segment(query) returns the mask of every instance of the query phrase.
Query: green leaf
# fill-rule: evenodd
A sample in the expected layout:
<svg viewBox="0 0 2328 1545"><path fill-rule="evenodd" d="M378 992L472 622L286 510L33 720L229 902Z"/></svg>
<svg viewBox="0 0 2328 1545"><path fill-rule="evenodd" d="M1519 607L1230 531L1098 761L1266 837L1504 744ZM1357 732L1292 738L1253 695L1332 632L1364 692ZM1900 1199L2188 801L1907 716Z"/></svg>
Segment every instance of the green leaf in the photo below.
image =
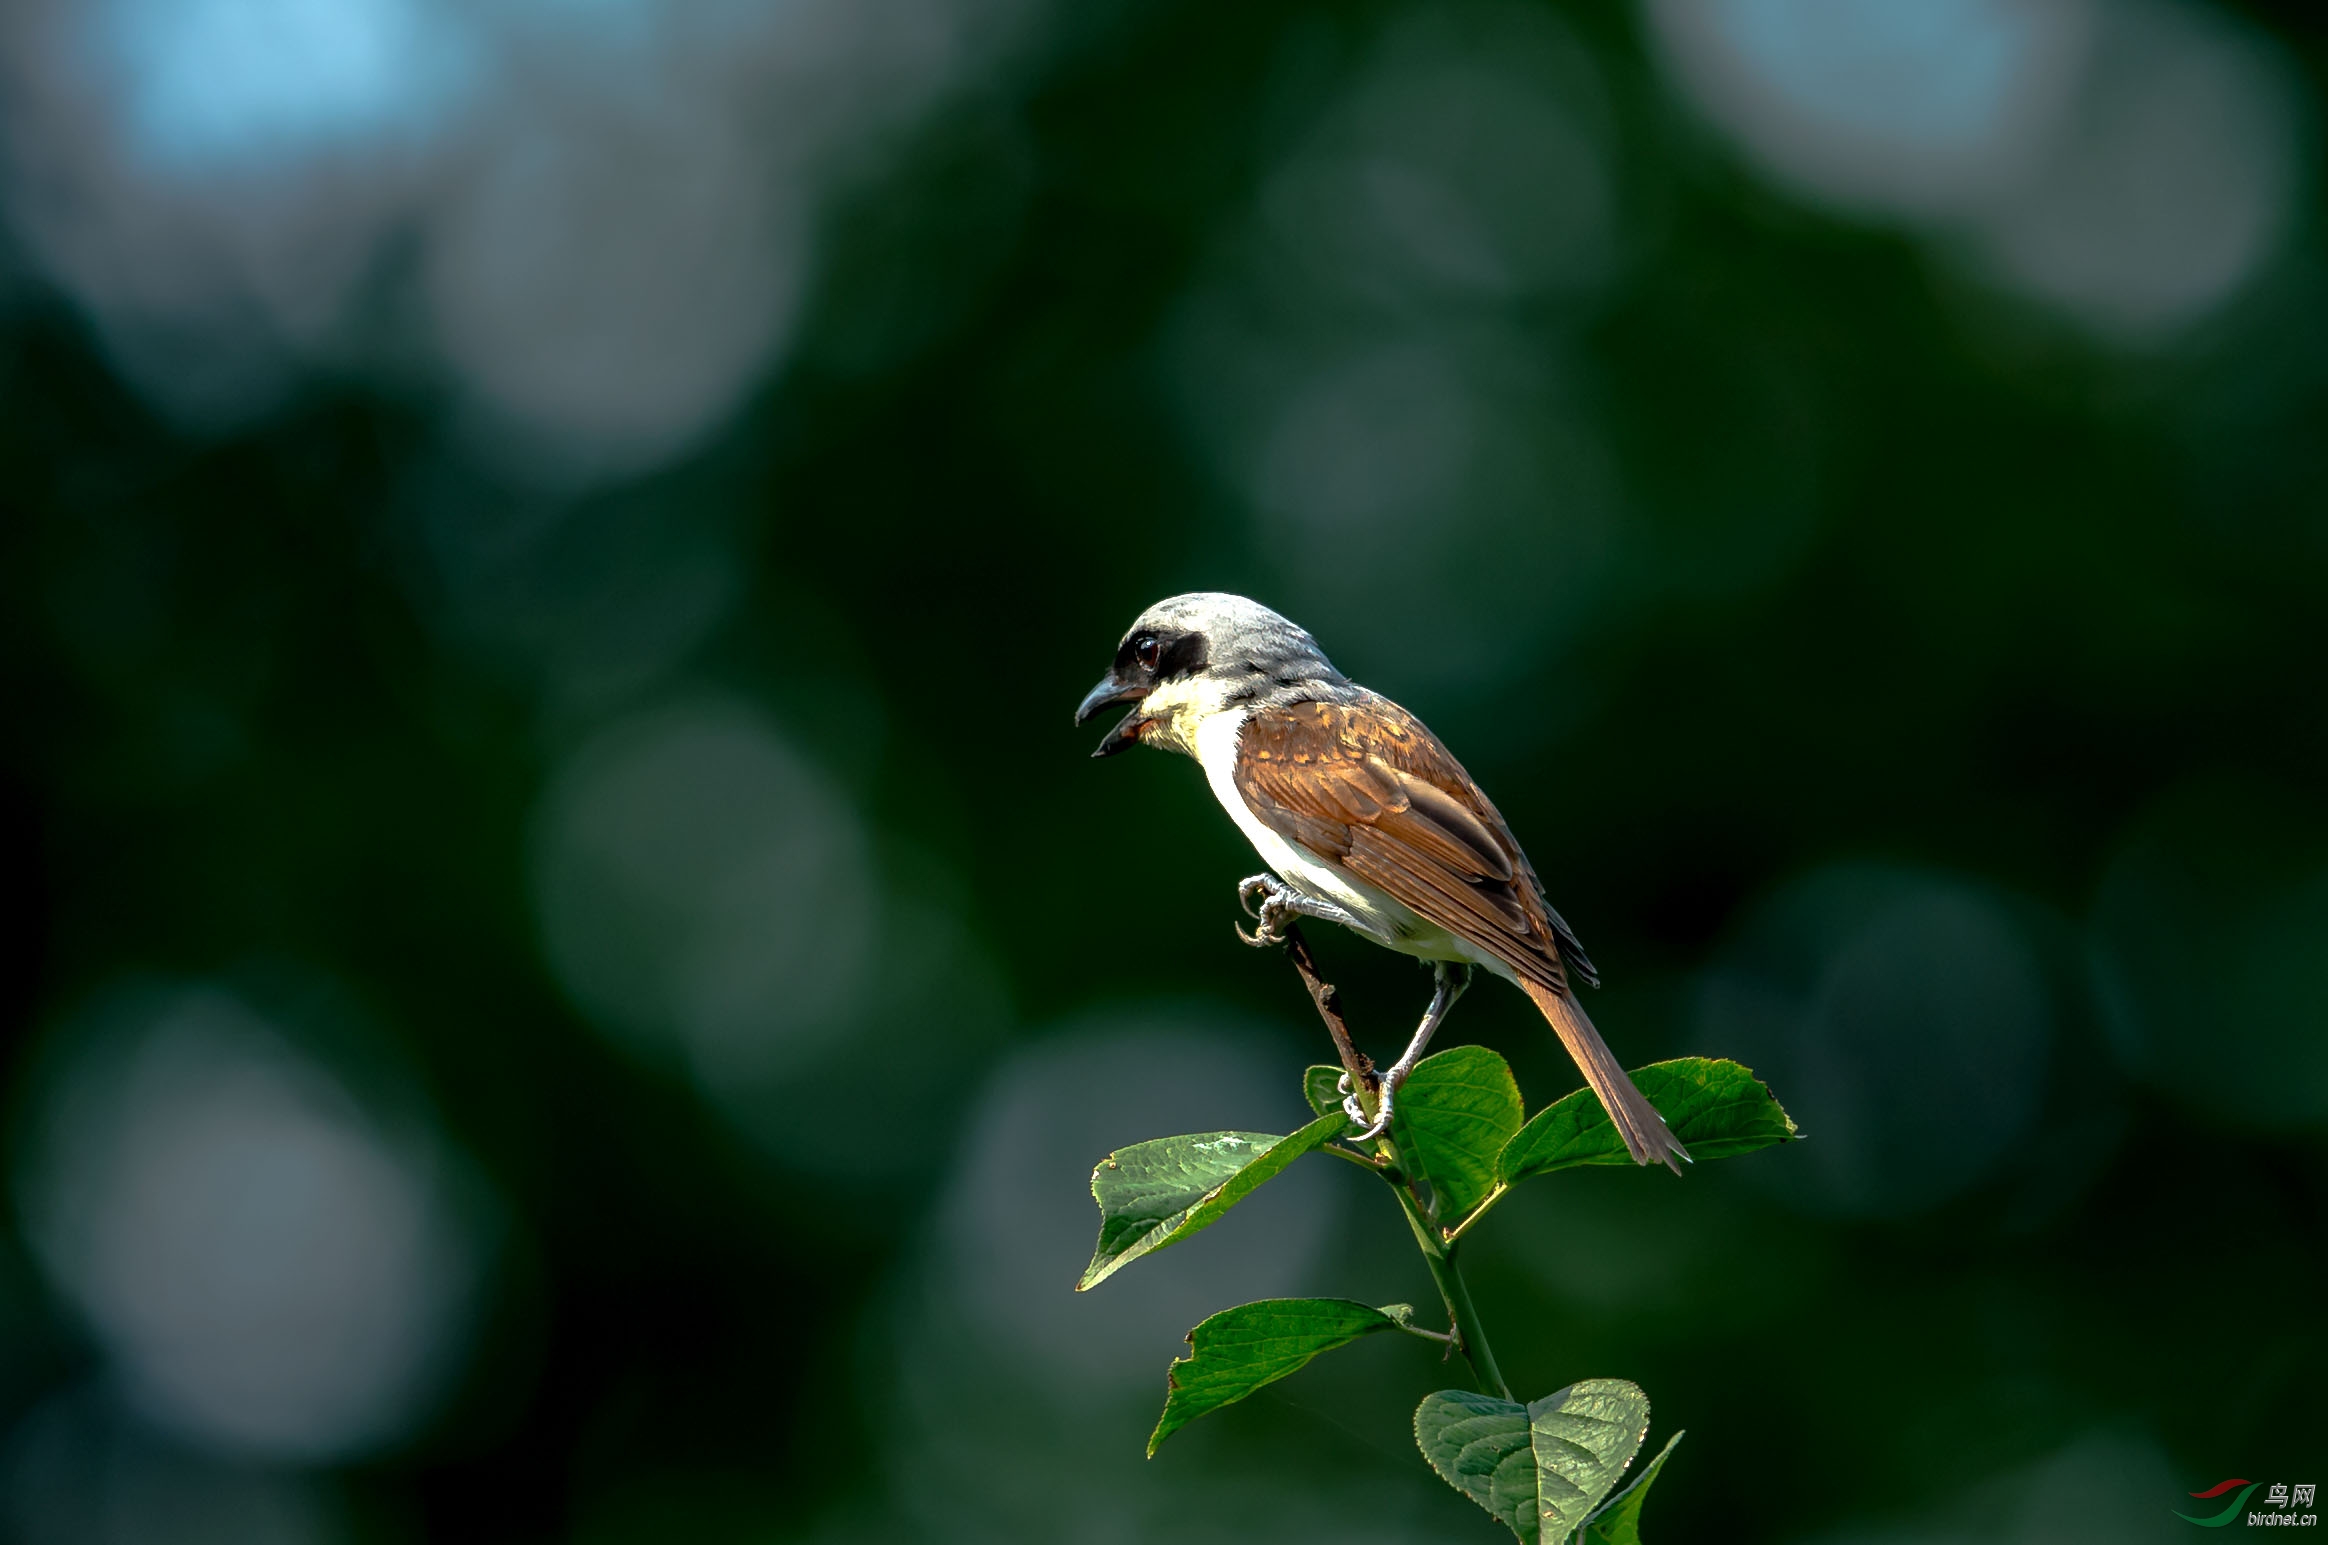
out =
<svg viewBox="0 0 2328 1545"><path fill-rule="evenodd" d="M1305 1097L1313 1110L1320 1116L1347 1113L1342 1110L1339 1083L1346 1070L1337 1065L1313 1065L1305 1070L1304 1089ZM1355 1133L1364 1129L1352 1122L1339 1136Z"/></svg>
<svg viewBox="0 0 2328 1545"><path fill-rule="evenodd" d="M1440 1476L1514 1531L1522 1540L1550 1545L1567 1540L1610 1492L1637 1451L1648 1425L1649 1401L1641 1388L1623 1379L1583 1380L1528 1405L1468 1391L1443 1391L1427 1396L1417 1409L1414 1427L1419 1448Z"/></svg>
<svg viewBox="0 0 2328 1545"><path fill-rule="evenodd" d="M1525 1540L1535 1539L1538 1497L1527 1406L1493 1396L1469 1391L1442 1391L1426 1396L1417 1409L1414 1422L1417 1446L1441 1477Z"/></svg>
<svg viewBox="0 0 2328 1545"><path fill-rule="evenodd" d="M1379 1331L1401 1328L1412 1318L1411 1306L1400 1304L1377 1309L1351 1300L1324 1298L1257 1301L1210 1316L1189 1333L1192 1356L1175 1360L1168 1371L1168 1400L1147 1448L1152 1458L1165 1438L1192 1420L1240 1400L1269 1383L1293 1374L1317 1355Z"/></svg>
<svg viewBox="0 0 2328 1545"><path fill-rule="evenodd" d="M1078 1292L1091 1288L1133 1260L1200 1231L1297 1158L1333 1139L1347 1120L1338 1110L1331 1119L1322 1117L1287 1137L1234 1131L1189 1135L1138 1143L1113 1153L1093 1171L1092 1192L1103 1216L1094 1255L1077 1285Z"/></svg>
<svg viewBox="0 0 2328 1545"><path fill-rule="evenodd" d="M1590 1521L1582 1537L1585 1545L1642 1545L1639 1529L1639 1517L1648 1491L1668 1458L1685 1433L1677 1431L1664 1447L1636 1478Z"/></svg>
<svg viewBox="0 0 2328 1545"><path fill-rule="evenodd" d="M1796 1138L1795 1123L1749 1070L1727 1059L1683 1058L1647 1065L1630 1076L1697 1160L1739 1155ZM1533 1175L1584 1165L1630 1165L1633 1161L1596 1096L1587 1088L1573 1092L1538 1113L1503 1149L1496 1166L1499 1178L1508 1183Z"/></svg>
<svg viewBox="0 0 2328 1545"><path fill-rule="evenodd" d="M1408 1170L1428 1179L1433 1189L1435 1219L1449 1225L1467 1215L1496 1186L1498 1156L1521 1126L1524 1106L1509 1067L1499 1055L1483 1047L1461 1045L1421 1061L1396 1094L1392 1134Z"/></svg>
<svg viewBox="0 0 2328 1545"><path fill-rule="evenodd" d="M1566 1540L1610 1493L1640 1447L1649 1423L1649 1400L1640 1387L1623 1379L1585 1379L1530 1405L1532 1438L1540 1485L1539 1520L1550 1540Z"/></svg>

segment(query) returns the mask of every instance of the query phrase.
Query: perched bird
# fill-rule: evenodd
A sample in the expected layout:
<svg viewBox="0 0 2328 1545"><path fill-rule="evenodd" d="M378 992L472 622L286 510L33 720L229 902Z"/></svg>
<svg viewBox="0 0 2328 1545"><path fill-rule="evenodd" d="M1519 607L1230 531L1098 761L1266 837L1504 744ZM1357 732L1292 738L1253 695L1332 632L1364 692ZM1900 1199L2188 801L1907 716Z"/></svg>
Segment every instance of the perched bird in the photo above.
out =
<svg viewBox="0 0 2328 1545"><path fill-rule="evenodd" d="M1291 916L1325 919L1434 966L1434 997L1410 1045L1385 1075L1372 1137L1388 1125L1396 1093L1478 965L1516 985L1537 1005L1578 1065L1637 1162L1676 1164L1689 1154L1622 1069L1574 996L1574 982L1597 985L1597 975L1572 931L1546 901L1534 870L1492 802L1434 735L1406 709L1344 677L1305 630L1250 599L1202 591L1173 597L1143 611L1119 643L1112 668L1075 711L1078 725L1112 703L1134 705L1093 753L1107 758L1140 742L1192 756L1219 802L1274 873L1251 876L1239 886L1242 900L1259 899L1259 942L1273 942ZM1346 1087L1344 1100L1354 1119L1367 1120Z"/></svg>

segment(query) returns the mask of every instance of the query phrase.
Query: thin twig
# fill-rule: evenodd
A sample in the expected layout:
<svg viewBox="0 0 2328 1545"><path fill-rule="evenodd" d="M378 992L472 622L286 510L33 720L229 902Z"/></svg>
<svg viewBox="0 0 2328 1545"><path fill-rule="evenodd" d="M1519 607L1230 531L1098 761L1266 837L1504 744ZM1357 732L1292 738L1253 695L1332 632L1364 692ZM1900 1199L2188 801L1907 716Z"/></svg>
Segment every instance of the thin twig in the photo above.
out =
<svg viewBox="0 0 2328 1545"><path fill-rule="evenodd" d="M1355 1045L1341 1012L1337 988L1323 978L1297 922L1285 922L1281 935L1288 957L1295 967L1332 1038L1341 1061L1364 1105L1371 1109L1382 1083L1372 1061Z"/></svg>
<svg viewBox="0 0 2328 1545"><path fill-rule="evenodd" d="M1454 1226L1441 1231L1445 1244L1450 1250L1511 1188L1508 1183L1498 1182L1486 1197L1474 1206L1471 1212Z"/></svg>

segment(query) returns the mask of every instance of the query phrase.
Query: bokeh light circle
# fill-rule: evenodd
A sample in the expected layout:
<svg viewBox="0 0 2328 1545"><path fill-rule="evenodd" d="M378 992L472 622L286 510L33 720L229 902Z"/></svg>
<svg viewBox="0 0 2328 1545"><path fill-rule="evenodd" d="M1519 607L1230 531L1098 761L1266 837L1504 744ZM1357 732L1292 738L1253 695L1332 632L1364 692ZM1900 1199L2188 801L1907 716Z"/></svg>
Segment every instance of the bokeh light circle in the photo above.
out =
<svg viewBox="0 0 2328 1545"><path fill-rule="evenodd" d="M533 822L532 892L544 952L560 983L595 1025L644 1053L671 1055L710 1088L756 1086L785 1062L826 1045L853 1021L872 966L880 892L869 841L853 808L764 717L735 700L707 697L640 710L600 731L563 761L542 797Z"/></svg>
<svg viewBox="0 0 2328 1545"><path fill-rule="evenodd" d="M406 1435L426 1413L463 1342L485 1254L472 1203L442 1146L423 1128L389 1124L237 997L214 987L128 989L67 1030L59 1069L44 1088L15 1179L18 1202L41 1265L90 1326L133 1405L170 1430L219 1450L307 1462L363 1455Z"/></svg>
<svg viewBox="0 0 2328 1545"><path fill-rule="evenodd" d="M2038 1118L2055 1030L2056 1008L2038 949L2013 907L1980 885L1940 874L1862 864L1836 864L1804 876L1756 907L1699 990L1695 1042L1748 1064L1765 1079L1810 1137L1783 1165L1754 1165L1747 1176L1806 1211L1841 1216L1896 1216L1936 1206L1988 1177Z"/></svg>

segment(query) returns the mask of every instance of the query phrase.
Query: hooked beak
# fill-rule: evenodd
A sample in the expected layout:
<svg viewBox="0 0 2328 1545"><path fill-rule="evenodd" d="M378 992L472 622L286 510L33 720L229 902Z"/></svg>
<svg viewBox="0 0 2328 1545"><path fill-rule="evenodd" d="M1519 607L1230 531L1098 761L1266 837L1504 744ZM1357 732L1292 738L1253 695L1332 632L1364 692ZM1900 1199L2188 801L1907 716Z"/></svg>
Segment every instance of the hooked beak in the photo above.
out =
<svg viewBox="0 0 2328 1545"><path fill-rule="evenodd" d="M1149 687L1136 682L1123 682L1112 674L1099 682L1083 699L1076 710L1074 723L1080 725L1101 709L1115 703L1128 701L1137 702L1147 696ZM1093 754L1097 758L1108 757L1127 749L1137 742L1139 731L1146 721L1144 715L1136 708L1110 730Z"/></svg>

